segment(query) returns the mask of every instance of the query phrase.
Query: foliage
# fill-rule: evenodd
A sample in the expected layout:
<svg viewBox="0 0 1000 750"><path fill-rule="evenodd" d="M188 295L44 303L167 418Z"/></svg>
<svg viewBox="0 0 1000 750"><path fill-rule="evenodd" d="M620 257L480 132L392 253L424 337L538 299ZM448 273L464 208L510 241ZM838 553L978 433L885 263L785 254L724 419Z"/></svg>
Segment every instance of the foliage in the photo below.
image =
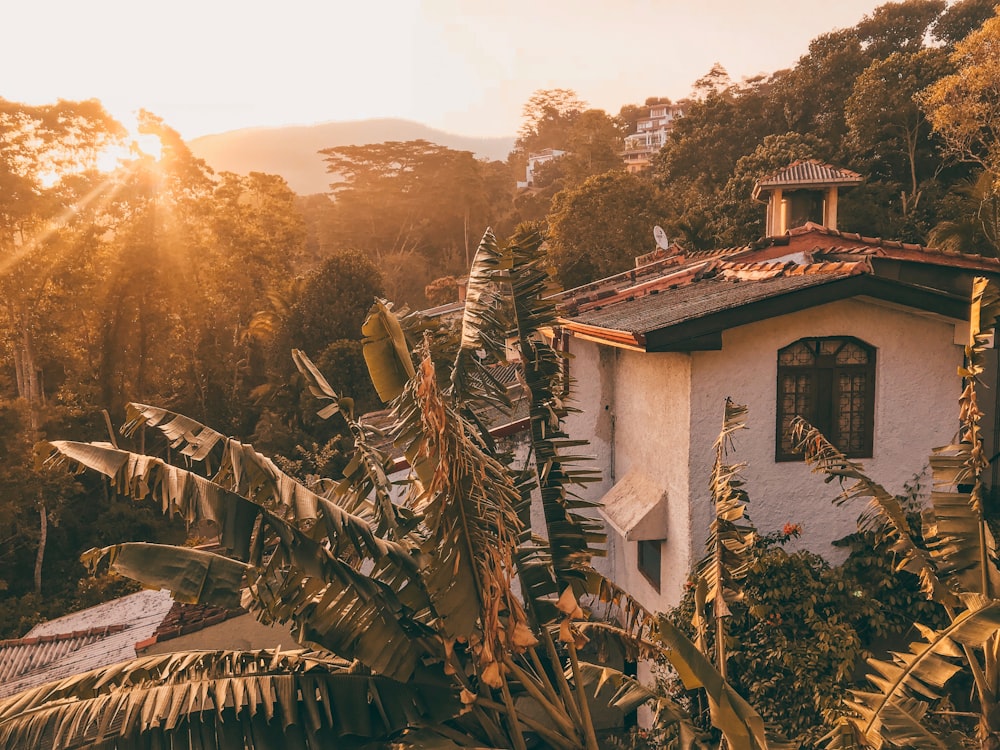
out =
<svg viewBox="0 0 1000 750"><path fill-rule="evenodd" d="M287 326L292 347L303 349L311 356L315 357L334 341L357 338L364 318L373 300L384 294L379 267L366 255L358 251L342 251L332 255L320 266L307 276L299 297L293 303Z"/></svg>
<svg viewBox="0 0 1000 750"><path fill-rule="evenodd" d="M916 100L917 93L944 75L947 70L946 57L942 51L935 49L921 49L914 52L894 52L884 59L878 59L862 72L855 81L852 93L844 106L852 149L865 157L878 176L907 185L910 204L915 205L920 196L918 189L921 180L930 175L928 167L934 163L934 154L924 113Z"/></svg>
<svg viewBox="0 0 1000 750"><path fill-rule="evenodd" d="M981 172L977 179L957 184L949 198L949 202L955 204L954 219L944 219L934 226L927 238L933 246L962 253L1000 256L1000 195L994 191L992 176L987 172Z"/></svg>
<svg viewBox="0 0 1000 750"><path fill-rule="evenodd" d="M942 78L927 89L922 98L922 102L932 126L945 142L948 154L981 165L994 179L994 192L1000 191L1000 94L1000 56L996 53L1000 45L1000 16L994 16L956 45L949 59L957 72Z"/></svg>
<svg viewBox="0 0 1000 750"><path fill-rule="evenodd" d="M781 135L769 135L749 154L740 158L735 165L732 175L723 187L719 204L711 208L718 228L717 238L720 246L733 246L750 243L765 236L764 215L760 204L749 200L756 182L798 160L817 159L825 161L827 145L814 136L791 132Z"/></svg>
<svg viewBox="0 0 1000 750"><path fill-rule="evenodd" d="M536 90L522 108L522 123L516 148L526 156L528 153L540 151L546 148L564 148L567 138L567 129L586 108L586 103L579 99L574 90L557 88Z"/></svg>
<svg viewBox="0 0 1000 750"><path fill-rule="evenodd" d="M89 566L113 569L150 585L168 587L183 601L231 604L241 598L264 621L291 621L298 638L317 652L199 652L147 658L83 675L0 702L0 741L36 744L44 738L57 745L78 742L115 747L139 737L166 742L211 712L201 731L224 746L262 745L267 734L284 728L286 746L314 747L333 740L324 733L350 734L356 743L396 741L402 746L527 747L526 733L553 748L598 748L591 705L628 711L654 695L614 669L580 661L577 648L586 640L580 596L612 599L636 629L593 623L607 636L615 636L632 649L656 650L651 618L589 566L598 524L580 513L588 506L571 489L594 478L570 452L579 445L560 432L559 356L536 334L554 315L539 237L522 236L502 251L488 232L476 255L458 348L418 343L412 360L402 327L386 304L377 302L365 324L365 358L379 395L393 402L396 425L389 431L412 468L410 488L397 504L389 479L391 459L374 445L375 432L300 351L293 355L313 394L326 403L319 415L344 420L355 439L356 451L339 484L326 483L323 496L285 475L277 465L248 446L169 410L134 404L126 430L159 429L181 457L205 470L199 473L105 445L55 440L53 462L102 472L119 492L156 501L191 524L213 522L229 557L194 549L125 543L86 553ZM507 327L511 321L519 344L530 415L535 474L508 466L478 421L465 418L469 406L497 402L477 353L500 351ZM760 719L678 631L664 624L657 637L689 684L703 684L720 706L719 723L734 749L768 748ZM532 530L529 509L536 482L545 523ZM450 379L438 379L437 367L451 367ZM676 724L684 714L664 704ZM354 701L370 707L359 714Z"/></svg>
<svg viewBox="0 0 1000 750"><path fill-rule="evenodd" d="M963 40L971 33L981 26L994 15L995 3L991 0L960 0L950 4L934 23L931 31L934 38L946 45L951 46Z"/></svg>
<svg viewBox="0 0 1000 750"><path fill-rule="evenodd" d="M661 208L657 191L641 176L619 172L613 172L589 178L577 188L556 194L549 219L548 244L560 281L568 289L633 267L634 257L652 246L652 228L660 222Z"/></svg>
<svg viewBox="0 0 1000 750"><path fill-rule="evenodd" d="M880 747L886 742L922 748L941 748L958 745L957 732L942 733L938 727L929 727L925 721L929 708L943 704L944 688L960 673L972 678L971 710L957 715L976 719L976 736L981 748L995 748L1000 740L996 695L1000 674L995 656L997 640L1000 636L1000 601L995 597L1000 583L995 541L985 515L982 478L988 463L983 452L976 387L982 371L986 337L981 331L994 328L1000 308L1000 298L983 277L972 284L969 337L965 350L966 364L959 371L965 386L960 399L960 430L955 444L935 449L930 458L933 486L920 537L912 532L902 504L864 473L859 465L847 459L817 431L798 417L792 427L796 443L813 469L842 484L840 503L863 499L869 502L858 524L886 540L898 558L897 568L917 576L922 594L945 610L948 620L938 629L916 622L921 637L911 643L907 652L893 652L889 660L871 660L870 690L854 690L846 703L850 712L827 737L830 748L867 746Z"/></svg>
<svg viewBox="0 0 1000 750"><path fill-rule="evenodd" d="M472 228L486 224L508 210L514 179L504 165L483 163L470 152L453 150L421 140L329 148L320 151L335 181L330 185L336 201L324 205L325 249L354 248L380 261L388 281L389 272L407 258L414 259L405 275L433 263L437 274L462 272L470 263L475 241ZM424 306L423 287L433 277L428 277L411 287L391 291L406 291L406 297L397 297L397 303Z"/></svg>

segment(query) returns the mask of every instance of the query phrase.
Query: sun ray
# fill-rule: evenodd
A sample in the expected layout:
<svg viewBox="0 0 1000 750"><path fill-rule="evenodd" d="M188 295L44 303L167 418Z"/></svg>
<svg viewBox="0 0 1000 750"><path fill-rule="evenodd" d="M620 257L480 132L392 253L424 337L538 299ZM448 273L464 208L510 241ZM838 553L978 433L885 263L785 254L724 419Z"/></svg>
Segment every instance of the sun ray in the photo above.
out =
<svg viewBox="0 0 1000 750"><path fill-rule="evenodd" d="M47 240L54 234L67 226L76 215L93 204L97 207L108 204L123 189L123 182L113 173L95 186L82 197L49 221L43 230L27 239L0 261L0 277L9 274L22 260L31 255ZM103 195L104 200L100 201Z"/></svg>

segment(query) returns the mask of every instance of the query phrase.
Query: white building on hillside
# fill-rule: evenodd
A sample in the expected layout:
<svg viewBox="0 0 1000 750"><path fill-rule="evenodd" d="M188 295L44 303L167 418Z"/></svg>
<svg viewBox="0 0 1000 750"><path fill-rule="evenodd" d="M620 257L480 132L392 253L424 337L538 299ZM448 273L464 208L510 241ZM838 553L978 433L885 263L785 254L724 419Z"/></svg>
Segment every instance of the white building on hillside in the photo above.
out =
<svg viewBox="0 0 1000 750"><path fill-rule="evenodd" d="M563 293L562 336L567 339L578 412L567 421L570 436L589 439L604 481L587 489L588 498L603 499L608 531L608 574L649 608L659 611L677 603L693 565L702 557L712 510L708 485L726 397L749 407L748 429L738 435L733 463L744 462L751 518L762 533L780 531L787 522L803 527L798 544L835 561L842 553L830 543L853 532L861 507L834 507L837 489L821 481L792 450L785 428L797 413L810 420L887 488L897 492L924 468L930 450L953 441L961 383L955 373L963 361L972 277L985 274L1000 277L1000 261L839 232L821 223L790 224L781 233L753 246L652 257L645 266ZM825 222L836 227L836 186L855 182L855 174L811 162L795 165L758 183L758 194L777 194L787 209L772 205L768 216L792 216L789 206L814 194ZM992 456L998 437L990 432L987 448ZM991 412L982 424L995 424Z"/></svg>
<svg viewBox="0 0 1000 750"><path fill-rule="evenodd" d="M625 137L623 158L628 172L632 173L641 171L649 166L651 159L666 143L668 137L678 119L684 116L686 105L682 103L673 104L662 103L650 106L649 115L638 120L636 126L636 132Z"/></svg>

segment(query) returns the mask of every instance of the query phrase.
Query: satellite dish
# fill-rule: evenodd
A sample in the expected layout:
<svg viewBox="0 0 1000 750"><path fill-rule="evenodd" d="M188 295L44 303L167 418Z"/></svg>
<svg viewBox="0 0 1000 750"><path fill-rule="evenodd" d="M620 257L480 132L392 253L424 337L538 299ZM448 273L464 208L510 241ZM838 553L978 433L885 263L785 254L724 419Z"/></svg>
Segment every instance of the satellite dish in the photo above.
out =
<svg viewBox="0 0 1000 750"><path fill-rule="evenodd" d="M656 244L659 248L665 250L669 248L670 242L663 228L658 225L654 227L653 233Z"/></svg>

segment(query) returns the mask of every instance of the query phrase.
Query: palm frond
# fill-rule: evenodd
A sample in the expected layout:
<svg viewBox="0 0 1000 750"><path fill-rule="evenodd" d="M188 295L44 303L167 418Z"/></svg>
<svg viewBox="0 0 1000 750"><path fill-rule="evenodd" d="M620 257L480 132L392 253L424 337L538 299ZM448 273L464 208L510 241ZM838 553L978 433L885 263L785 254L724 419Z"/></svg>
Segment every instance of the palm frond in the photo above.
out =
<svg viewBox="0 0 1000 750"><path fill-rule="evenodd" d="M742 590L738 582L745 577L749 564L749 552L757 532L748 522L746 511L748 497L739 474L746 464L727 465L726 458L736 432L745 428L746 406L736 404L727 398L725 405L723 425L714 447L716 455L710 482L710 490L715 508L706 547L707 553L698 566L698 574L707 584L707 600L713 603L715 617L729 616L728 604L742 599Z"/></svg>
<svg viewBox="0 0 1000 750"><path fill-rule="evenodd" d="M409 510L393 503L391 496L392 483L388 477L393 470L392 459L373 445L374 438L380 437L361 420L354 418L352 404L335 392L321 372L301 350L292 350L292 358L314 397L329 403L317 413L324 420L338 412L345 421L354 439L354 452L343 472L343 479L333 488L333 498L349 512L361 511L367 516L366 509L373 508L376 527L375 534L379 536L387 534L397 541L401 540L404 533L415 525L417 520Z"/></svg>
<svg viewBox="0 0 1000 750"><path fill-rule="evenodd" d="M510 584L514 571L512 553L522 529L516 510L522 496L505 468L474 437L476 433L447 403L438 387L429 351L425 351L416 377L401 396L397 410L401 416L399 433L414 436L407 450L436 458L431 477L416 500L415 510L423 516L428 533L424 551L423 576L448 635L467 638L478 628L482 634L481 666L486 674L493 675L505 650L515 648L517 635L526 628L525 614ZM420 424L406 423L407 418Z"/></svg>
<svg viewBox="0 0 1000 750"><path fill-rule="evenodd" d="M933 481L931 496L931 508L924 515L923 536L943 581L960 591L975 592L990 596L1000 591L1000 574L995 563L997 552L995 540L984 516L980 492L967 490L965 486L971 480L974 489L979 483L969 475L968 467L971 460L971 447L968 443L937 448L930 457Z"/></svg>
<svg viewBox="0 0 1000 750"><path fill-rule="evenodd" d="M510 406L505 387L492 378L480 358L480 352L486 361L501 362L506 361L506 336L509 325L504 314L505 302L498 279L499 271L507 270L508 258L499 248L492 230L487 229L476 251L467 282L460 341L451 375L452 391L457 400L464 401L472 397L489 403Z"/></svg>

